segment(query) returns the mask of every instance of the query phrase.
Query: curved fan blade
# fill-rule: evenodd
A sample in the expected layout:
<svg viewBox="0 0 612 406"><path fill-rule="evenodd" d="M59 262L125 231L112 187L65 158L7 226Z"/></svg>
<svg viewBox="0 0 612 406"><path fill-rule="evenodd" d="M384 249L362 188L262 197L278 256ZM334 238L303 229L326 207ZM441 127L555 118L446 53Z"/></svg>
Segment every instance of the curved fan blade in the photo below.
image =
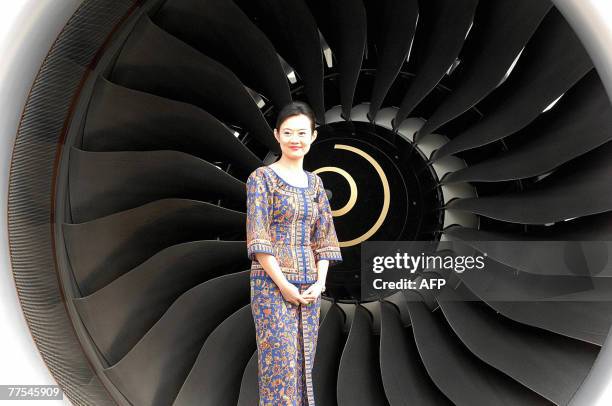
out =
<svg viewBox="0 0 612 406"><path fill-rule="evenodd" d="M244 369L256 348L255 331L250 305L246 305L220 324L209 336L203 346L192 369L173 404L177 406L206 405L216 406L220 405L235 406L239 396L239 388ZM235 333L240 330L240 334Z"/></svg>
<svg viewBox="0 0 612 406"><path fill-rule="evenodd" d="M381 380L378 353L378 341L372 330L371 316L363 306L358 305L355 309L354 317L346 344L340 362L338 377L337 397L339 406L350 405L388 405Z"/></svg>
<svg viewBox="0 0 612 406"><path fill-rule="evenodd" d="M170 0L165 3L152 19L163 28L208 56L226 65L247 84L267 96L277 106L281 107L291 101L288 83L275 50L266 36L255 26L235 3L231 1L205 0Z"/></svg>
<svg viewBox="0 0 612 406"><path fill-rule="evenodd" d="M110 77L111 81L126 87L197 105L222 120L237 123L253 134L255 138L272 151L279 152L278 144L272 135L272 131L253 99L235 75L224 66L202 54L159 28L145 15L137 24L120 53Z"/></svg>
<svg viewBox="0 0 612 406"><path fill-rule="evenodd" d="M494 96L500 103L478 123L437 150L431 158L435 160L454 153L486 144L502 138L519 130L536 118L548 106L557 98L573 86L593 67L591 60L574 32L557 9L553 9L548 14L522 53L519 61L509 78ZM582 99L583 102L590 99Z"/></svg>
<svg viewBox="0 0 612 406"><path fill-rule="evenodd" d="M462 73L457 86L444 102L439 107L419 131L416 137L417 141L464 112L477 103L498 85L521 50L528 41L552 6L550 0L500 0L493 2L485 1L479 3L478 17L474 23L474 33L467 45L469 50L465 55Z"/></svg>
<svg viewBox="0 0 612 406"><path fill-rule="evenodd" d="M178 102L116 85L99 76L89 107L82 142L82 149L95 152L111 151L175 150L187 153L209 161L223 160L236 166L249 173L263 164L261 160L243 145L227 127L207 112L190 104Z"/></svg>
<svg viewBox="0 0 612 406"><path fill-rule="evenodd" d="M177 297L193 286L218 276L248 268L244 242L213 241L196 241L175 245L165 249L89 296L74 299L76 307L90 335L107 361L112 365L119 361L142 337L162 315Z"/></svg>
<svg viewBox="0 0 612 406"><path fill-rule="evenodd" d="M284 59L293 67L302 78L306 95L315 113L316 121L321 124L325 124L325 112L323 90L323 57L318 29L314 18L304 0L245 0L236 2L253 19L260 21L260 27L268 36Z"/></svg>
<svg viewBox="0 0 612 406"><path fill-rule="evenodd" d="M593 301L589 296L594 287L591 278L563 277L555 277L525 274L525 273L514 274L512 269L493 261L486 261L486 273L463 272L459 277L470 290L491 307L510 319L594 344L602 345L612 323L612 301ZM558 298L569 292L578 292L583 294L584 300L564 301ZM598 289L605 295L612 296L612 287Z"/></svg>
<svg viewBox="0 0 612 406"><path fill-rule="evenodd" d="M535 184L535 189L520 193L488 197L459 199L452 201L447 205L448 209L464 210L501 220L526 224L545 224L576 217L599 213L612 210L612 194L599 192L609 189L609 182L606 175L612 173L612 142L608 142L602 146L564 165L551 175Z"/></svg>
<svg viewBox="0 0 612 406"><path fill-rule="evenodd" d="M413 325L413 330L417 346L426 369L432 379L441 391L453 402L460 405L495 405L499 404L510 405L542 405L545 400L500 372L475 358L461 343L438 313L431 313L423 303L409 301L408 306Z"/></svg>
<svg viewBox="0 0 612 406"><path fill-rule="evenodd" d="M517 323L497 316L492 310L487 308L481 303L452 300L439 302L441 308L450 325L461 340L471 352L488 364L503 372L532 390L556 404L567 404L588 373L598 353L598 348L592 345L551 333L523 326Z"/></svg>
<svg viewBox="0 0 612 406"><path fill-rule="evenodd" d="M74 222L87 221L141 205L163 198L191 198L203 201L207 200L224 199L244 205L246 189L245 184L212 164L188 154L176 151L87 152L72 147L70 166L70 200Z"/></svg>
<svg viewBox="0 0 612 406"><path fill-rule="evenodd" d="M368 117L373 120L380 108L386 95L404 63L408 57L416 29L419 13L418 0L385 0L383 5L382 20L379 25L381 32L377 35L380 40L377 44L378 48L376 77L372 93Z"/></svg>
<svg viewBox="0 0 612 406"><path fill-rule="evenodd" d="M140 264L160 250L173 245L199 239L214 238L218 235L244 235L245 214L213 205L208 203L177 199L166 199L85 223L63 225L64 236L70 262L78 286L83 295L89 295Z"/></svg>
<svg viewBox="0 0 612 406"><path fill-rule="evenodd" d="M256 351L252 355L244 371L240 387L239 400L238 398L237 406L250 406L259 403L258 376L258 352Z"/></svg>
<svg viewBox="0 0 612 406"><path fill-rule="evenodd" d="M367 24L366 11L362 0L306 0L316 19L318 26L334 53L338 67L340 87L340 98L342 106L342 115L346 120L350 120L350 114L364 53L366 41L366 30Z"/></svg>
<svg viewBox="0 0 612 406"><path fill-rule="evenodd" d="M533 236L543 239L550 240L583 240L587 241L594 240L599 240L612 241L612 211L604 213L576 218L546 227L533 228L530 232Z"/></svg>
<svg viewBox="0 0 612 406"><path fill-rule="evenodd" d="M404 97L393 121L393 129L396 130L416 106L438 83L443 77L457 57L464 43L465 36L473 20L478 0L467 0L463 1L449 0L438 0L433 2L429 1L419 3L420 12L419 17L421 27L415 37L415 49L416 42L420 43L425 54L414 79Z"/></svg>
<svg viewBox="0 0 612 406"><path fill-rule="evenodd" d="M486 304L491 301L556 300L565 299L575 301L583 301L596 300L600 297L606 297L612 290L612 280L605 278L582 276L536 275L518 271L514 269L487 257L484 261L487 272L479 272L477 276L480 280L476 281L474 276L470 275L465 276L462 274L461 279L467 282L471 291L475 292ZM471 289L473 284L476 289Z"/></svg>
<svg viewBox="0 0 612 406"><path fill-rule="evenodd" d="M516 179L539 175L551 170L560 165L596 148L612 139L612 107L595 70L593 70L577 85L564 96L555 110L534 125L525 129L525 137L529 141L499 156L449 174L442 179L443 183L466 181L496 181Z"/></svg>
<svg viewBox="0 0 612 406"><path fill-rule="evenodd" d="M393 304L381 301L381 330L380 343L381 373L386 395L391 405L411 404L420 405L448 405L452 404L437 388L426 373L420 360L411 329L403 327L397 310Z"/></svg>
<svg viewBox="0 0 612 406"><path fill-rule="evenodd" d="M612 276L612 270L607 264L612 245L603 241L582 244L578 242L574 243L564 242L562 234L557 236L559 242L543 241L527 236L507 233L491 232L466 228L452 227L444 231L445 235L456 238L463 243L485 254L490 258L514 269L533 274L545 275L582 276L589 276L608 277Z"/></svg>
<svg viewBox="0 0 612 406"><path fill-rule="evenodd" d="M344 344L344 336L343 329L345 322L345 316L342 310L335 304L330 307L320 326L314 365L313 364L312 378L316 404L337 404L336 397L338 375L338 369Z"/></svg>
<svg viewBox="0 0 612 406"><path fill-rule="evenodd" d="M104 370L109 379L115 384L132 404L144 404L156 406L168 405L175 399L205 341L217 326L239 309L249 302L249 270L240 273L224 276L207 281L193 288L182 295L153 327L123 359L113 366Z"/></svg>

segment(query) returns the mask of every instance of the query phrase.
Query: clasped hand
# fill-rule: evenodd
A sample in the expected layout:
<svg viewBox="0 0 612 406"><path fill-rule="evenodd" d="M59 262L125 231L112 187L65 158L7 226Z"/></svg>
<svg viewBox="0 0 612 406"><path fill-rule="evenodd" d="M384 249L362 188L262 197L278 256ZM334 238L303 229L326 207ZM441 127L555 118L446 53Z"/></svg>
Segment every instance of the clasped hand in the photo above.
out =
<svg viewBox="0 0 612 406"><path fill-rule="evenodd" d="M301 294L298 287L288 282L287 284L280 288L282 294L285 300L297 306L301 304L309 304L314 302L321 294L322 286L318 283L314 283L310 286Z"/></svg>

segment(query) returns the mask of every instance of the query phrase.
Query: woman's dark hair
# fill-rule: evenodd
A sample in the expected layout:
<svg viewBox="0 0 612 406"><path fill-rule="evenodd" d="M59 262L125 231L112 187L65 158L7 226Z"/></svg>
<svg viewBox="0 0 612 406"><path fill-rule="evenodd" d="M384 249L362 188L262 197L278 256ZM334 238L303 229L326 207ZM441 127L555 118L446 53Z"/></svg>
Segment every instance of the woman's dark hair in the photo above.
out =
<svg viewBox="0 0 612 406"><path fill-rule="evenodd" d="M311 130L314 131L315 129L315 117L314 113L312 109L307 103L299 101L294 101L289 103L282 108L278 114L276 124L276 128L279 129L280 125L288 118L292 116L301 115L306 115L310 119L311 123Z"/></svg>

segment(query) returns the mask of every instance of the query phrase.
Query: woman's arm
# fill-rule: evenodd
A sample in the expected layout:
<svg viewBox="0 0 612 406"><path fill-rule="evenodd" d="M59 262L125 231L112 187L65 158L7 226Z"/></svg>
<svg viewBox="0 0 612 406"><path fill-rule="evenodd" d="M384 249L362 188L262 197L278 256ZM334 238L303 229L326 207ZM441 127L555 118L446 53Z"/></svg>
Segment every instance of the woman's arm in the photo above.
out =
<svg viewBox="0 0 612 406"><path fill-rule="evenodd" d="M281 290L285 288L290 284L282 272L279 265L277 260L274 255L263 253L255 253L257 261L261 264L265 271L272 279Z"/></svg>
<svg viewBox="0 0 612 406"><path fill-rule="evenodd" d="M329 260L320 260L317 262L317 266L318 274L317 283L322 287L322 291L325 291L326 278L328 270L329 264Z"/></svg>

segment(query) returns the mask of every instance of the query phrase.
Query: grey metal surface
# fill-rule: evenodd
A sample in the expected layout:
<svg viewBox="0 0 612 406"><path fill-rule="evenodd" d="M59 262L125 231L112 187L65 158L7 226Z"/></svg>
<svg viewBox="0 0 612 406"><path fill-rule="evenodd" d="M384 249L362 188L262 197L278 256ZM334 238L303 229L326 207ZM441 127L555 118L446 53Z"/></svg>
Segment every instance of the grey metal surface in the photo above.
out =
<svg viewBox="0 0 612 406"><path fill-rule="evenodd" d="M545 400L498 370L489 366L478 359L453 335L450 328L439 312L430 312L423 303L415 302L408 302L416 344L426 369L428 373L441 391L456 405L539 405L548 404Z"/></svg>
<svg viewBox="0 0 612 406"><path fill-rule="evenodd" d="M114 84L101 76L97 79L91 102L89 105L80 148L92 152L165 150L173 150L187 153L208 161L214 161L220 159L237 167L248 174L264 163L236 137L228 127L210 113L191 104L168 99L149 93L134 90Z"/></svg>
<svg viewBox="0 0 612 406"><path fill-rule="evenodd" d="M434 154L433 160L468 149L474 148L500 139L516 132L538 117L544 109L576 84L593 66L591 61L575 33L557 9L553 8L546 16L532 38L526 45L515 67L506 82L495 91L495 95L500 101L480 122L458 135Z"/></svg>
<svg viewBox="0 0 612 406"><path fill-rule="evenodd" d="M496 312L479 302L441 300L439 304L446 319L453 330L470 351L483 361L556 404L566 404L583 381L597 356L599 350L597 346L574 340L551 332L547 333L535 328L531 328L497 315Z"/></svg>
<svg viewBox="0 0 612 406"><path fill-rule="evenodd" d="M362 306L356 306L349 334L343 351L338 370L337 395L338 406L346 406L355 405L359 406L376 405L388 405L383 386L380 373L378 348L379 338L372 332L372 321L369 312Z"/></svg>
<svg viewBox="0 0 612 406"><path fill-rule="evenodd" d="M380 301L381 313L380 354L380 366L382 379L386 395L390 405L399 405L410 404L426 406L431 405L439 406L453 404L438 389L426 372L421 360L419 352L415 344L412 328L403 326L399 314L394 305L388 302ZM406 302L402 302L403 306L407 306Z"/></svg>
<svg viewBox="0 0 612 406"><path fill-rule="evenodd" d="M368 114L369 118L373 120L376 116L390 88L408 56L415 35L419 12L417 0L383 0L381 12L378 23L378 32L371 33L376 36L377 56L377 73L373 87ZM377 3L375 7L380 7Z"/></svg>
<svg viewBox="0 0 612 406"><path fill-rule="evenodd" d="M273 136L270 128L254 100L234 73L222 64L205 55L164 31L153 23L148 16L143 16L131 33L118 58L109 79L113 82L132 89L148 92L171 99L187 102L205 109L216 116L227 121L240 124L273 151L278 151L278 145Z"/></svg>
<svg viewBox="0 0 612 406"><path fill-rule="evenodd" d="M367 31L366 11L362 0L338 0L334 1L320 0L306 0L315 18L320 29L330 46L338 65L340 93L340 100L342 107L342 113L345 118L349 119L362 62L364 55Z"/></svg>
<svg viewBox="0 0 612 406"><path fill-rule="evenodd" d="M541 22L552 6L549 0L498 0L494 2L480 2L471 39L468 44L468 55L464 56L466 60L459 68L455 76L459 76L457 85L449 96L438 106L433 114L417 134L417 140L431 133L444 124L462 114L482 99L498 85L519 53L537 29Z"/></svg>
<svg viewBox="0 0 612 406"><path fill-rule="evenodd" d="M245 182L235 178L212 163L182 152L169 150L143 151L95 152L84 151L73 148L71 152L70 181L70 201L74 221L80 223L132 208L164 198L181 198L208 201L219 199L244 207L246 196ZM112 196L112 199L102 199L102 196Z"/></svg>
<svg viewBox="0 0 612 406"><path fill-rule="evenodd" d="M612 139L612 106L594 68L562 97L552 111L546 113L530 126L516 135L528 140L523 145L450 174L443 179L443 183L484 181L489 182L526 178L544 174L577 157L598 147ZM483 135L494 135L495 131L484 131Z"/></svg>
<svg viewBox="0 0 612 406"><path fill-rule="evenodd" d="M270 99L274 105L281 106L291 101L291 97L277 53L269 40L233 1L203 0L170 0L165 2L152 18L160 26L173 35L231 69L247 85Z"/></svg>
<svg viewBox="0 0 612 406"><path fill-rule="evenodd" d="M255 329L250 304L247 304L218 325L206 340L200 351L190 372L177 397L172 404L178 406L206 405L211 406L236 406L240 391L240 385L245 368L256 348Z"/></svg>
<svg viewBox="0 0 612 406"><path fill-rule="evenodd" d="M249 263L244 254L245 246L244 242L206 240L188 242L173 245L156 253L142 263L121 276L113 275L113 281L89 295L74 299L75 305L91 337L109 365L113 365L129 352L146 333L163 315L176 299L191 288L210 279L249 268Z"/></svg>
<svg viewBox="0 0 612 406"><path fill-rule="evenodd" d="M140 264L160 250L177 244L225 235L240 233L244 236L244 213L222 208L209 203L185 199L163 199L151 203L84 223L63 225L67 251L78 287L83 295L89 295Z"/></svg>
<svg viewBox="0 0 612 406"><path fill-rule="evenodd" d="M612 172L612 161L610 157L612 153L612 141L561 166L552 176L544 178L527 191L475 198L457 199L449 203L446 207L458 210L463 210L500 220L525 224L544 224L557 222L572 218L596 214L612 210L612 194L600 192L609 190L609 180L606 175Z"/></svg>
<svg viewBox="0 0 612 406"><path fill-rule="evenodd" d="M312 373L313 385L315 392L315 402L323 404L334 404L336 400L337 383L339 366L345 339L344 335L345 315L341 308L336 305L332 305L321 322L319 332L316 355Z"/></svg>
<svg viewBox="0 0 612 406"><path fill-rule="evenodd" d="M459 54L472 24L478 0L459 1L453 0L437 0L419 3L419 34L415 39L414 48L418 49L422 48L423 55L414 55L413 58L418 57L422 59L418 65L416 75L404 96L394 121L394 127L398 128L414 109L433 89L440 81L454 62Z"/></svg>
<svg viewBox="0 0 612 406"><path fill-rule="evenodd" d="M175 399L190 371L196 358L210 334L225 320L242 307L249 303L249 270L242 272L218 277L197 285L179 297L160 319L130 351L117 363L106 369L105 373L129 400L133 404L163 406L170 404ZM209 311L212 307L216 311Z"/></svg>

